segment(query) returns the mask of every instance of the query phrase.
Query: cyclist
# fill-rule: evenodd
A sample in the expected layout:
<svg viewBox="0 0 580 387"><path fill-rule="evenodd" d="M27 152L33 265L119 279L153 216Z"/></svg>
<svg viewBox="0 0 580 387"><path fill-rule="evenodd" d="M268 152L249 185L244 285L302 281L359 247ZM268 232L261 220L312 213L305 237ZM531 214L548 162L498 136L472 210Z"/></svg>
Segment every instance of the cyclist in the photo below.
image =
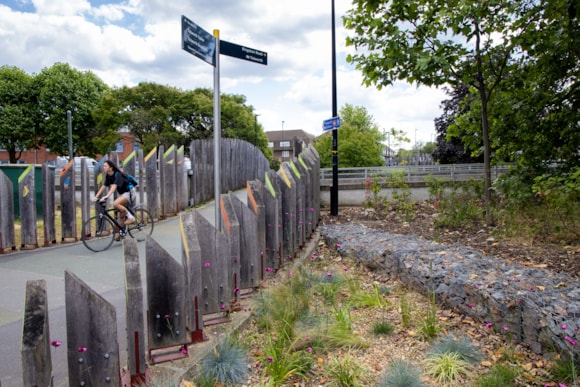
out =
<svg viewBox="0 0 580 387"><path fill-rule="evenodd" d="M119 215L119 224L124 230L125 224L130 224L135 222L135 218L126 208L127 204L135 200L135 188L131 185L123 172L110 160L106 160L102 167L105 177L103 184L99 189L95 196L94 201L99 201L103 204L116 191L119 195L114 201L114 207L117 211ZM101 195L108 186L108 192L102 196Z"/></svg>

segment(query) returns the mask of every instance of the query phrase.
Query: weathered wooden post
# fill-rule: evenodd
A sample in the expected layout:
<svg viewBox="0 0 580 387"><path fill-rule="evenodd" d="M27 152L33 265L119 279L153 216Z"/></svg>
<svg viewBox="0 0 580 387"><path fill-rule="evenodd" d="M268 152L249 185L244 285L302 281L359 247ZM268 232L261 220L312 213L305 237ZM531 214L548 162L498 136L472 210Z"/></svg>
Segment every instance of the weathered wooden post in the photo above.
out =
<svg viewBox="0 0 580 387"><path fill-rule="evenodd" d="M61 242L70 242L70 239L77 242L76 223L76 197L75 193L76 187L75 179L74 160L70 160L60 173L60 191L62 228L62 235Z"/></svg>
<svg viewBox="0 0 580 387"><path fill-rule="evenodd" d="M274 270L278 270L282 264L282 237L283 233L282 224L282 195L279 187L277 174L272 170L265 173L264 195L263 196L265 204L266 226L266 267Z"/></svg>
<svg viewBox="0 0 580 387"><path fill-rule="evenodd" d="M197 232L195 226L194 216L196 216L194 212L182 212L180 220L182 243L182 262L185 273L185 303L186 325L191 338L191 343L195 343L203 341L207 339L203 333L203 317L200 306L202 298L202 255Z"/></svg>
<svg viewBox="0 0 580 387"><path fill-rule="evenodd" d="M234 210L240 226L240 284L239 288L243 289L258 288L263 275L262 271L262 261L258 246L258 217L248 205L240 200L236 195L230 192L229 196Z"/></svg>
<svg viewBox="0 0 580 387"><path fill-rule="evenodd" d="M56 244L56 234L55 211L55 180L54 173L46 162L42 167L42 196L43 200L42 204L43 208L44 238L44 242L43 246L47 247L51 244Z"/></svg>
<svg viewBox="0 0 580 387"><path fill-rule="evenodd" d="M232 199L228 193L220 195L221 226L221 230L229 240L229 253L223 263L225 265L222 269L226 274L223 278L223 291L226 310L230 311L230 302L235 299L233 288L240 288L241 264L241 249L240 245L241 241L241 235L240 224L233 206Z"/></svg>
<svg viewBox="0 0 580 387"><path fill-rule="evenodd" d="M287 259L293 259L296 248L296 219L295 214L296 208L296 184L291 174L288 170L287 163L284 162L277 173L280 189L281 187L282 199L282 260Z"/></svg>
<svg viewBox="0 0 580 387"><path fill-rule="evenodd" d="M84 225L85 223L91 216L90 212L92 205L90 198L90 176L86 158L81 158L80 168L81 190L81 224ZM89 229L85 231L90 231ZM89 236L88 234L84 236Z"/></svg>
<svg viewBox="0 0 580 387"><path fill-rule="evenodd" d="M185 281L184 268L165 250L153 239L147 235L146 245L147 305L149 359L152 364L164 362L187 357L186 347L189 343L186 330L185 295Z"/></svg>
<svg viewBox="0 0 580 387"><path fill-rule="evenodd" d="M184 146L180 146L176 151L175 160L175 176L176 204L176 212L184 210L188 206L187 200L188 184L187 173L184 161L185 161Z"/></svg>
<svg viewBox="0 0 580 387"><path fill-rule="evenodd" d="M266 216L265 205L263 195L264 188L263 183L258 179L246 182L248 183L246 188L248 201L247 205L256 216L257 222L257 243L260 260L259 261L259 267L260 279L264 278L265 271L266 251Z"/></svg>
<svg viewBox="0 0 580 387"><path fill-rule="evenodd" d="M175 165L176 161L176 154L175 147L173 144L169 149L162 154L159 167L162 172L160 175L160 187L161 215L163 219L170 215L173 215L177 213L176 195L176 169Z"/></svg>
<svg viewBox="0 0 580 387"><path fill-rule="evenodd" d="M304 188L303 206L302 210L303 210L302 216L304 224L304 233L305 231L304 240L309 239L313 230L313 216L312 211L309 210L313 208L312 195L312 188L311 173L310 169L307 164L303 160L302 155L299 155L295 160L295 164L299 172L302 177L302 181Z"/></svg>
<svg viewBox="0 0 580 387"><path fill-rule="evenodd" d="M158 189L159 191L158 170L157 148L153 148L144 159L145 169L145 174L147 203L147 207L154 220L160 219L159 204L159 196Z"/></svg>
<svg viewBox="0 0 580 387"><path fill-rule="evenodd" d="M121 386L116 314L115 308L70 271L65 271L65 289L67 340L68 377L70 386Z"/></svg>
<svg viewBox="0 0 580 387"><path fill-rule="evenodd" d="M293 160L292 160L287 163L282 164L282 168L286 168L286 173L292 176L296 185L296 208L294 212L296 232L295 234L296 238L295 245L296 250L304 245L305 241L304 206L304 197L305 193L304 180Z"/></svg>
<svg viewBox="0 0 580 387"><path fill-rule="evenodd" d="M225 293L226 282L231 280L231 267L229 239L222 231L218 230L205 217L200 214L196 213L194 219L201 251L202 261L202 293L201 306L204 316L220 313L224 313L230 302L229 295ZM213 316L213 318L204 319L206 325L225 321L229 320Z"/></svg>
<svg viewBox="0 0 580 387"><path fill-rule="evenodd" d="M123 241L125 265L126 312L126 326L128 349L128 368L130 379L130 386L140 386L147 384L149 371L146 364L145 325L143 298L143 290L140 272L139 256L136 239L128 238Z"/></svg>
<svg viewBox="0 0 580 387"><path fill-rule="evenodd" d="M30 245L34 248L38 248L37 228L36 201L35 174L34 165L29 165L18 178L19 192L19 206L21 225L21 248L25 248L25 246Z"/></svg>
<svg viewBox="0 0 580 387"><path fill-rule="evenodd" d="M21 354L22 360L23 382L23 386L52 386L52 363L50 349L50 343L49 324L46 285L46 280L37 280L35 281L27 281L26 285L25 308L23 321L22 342Z"/></svg>

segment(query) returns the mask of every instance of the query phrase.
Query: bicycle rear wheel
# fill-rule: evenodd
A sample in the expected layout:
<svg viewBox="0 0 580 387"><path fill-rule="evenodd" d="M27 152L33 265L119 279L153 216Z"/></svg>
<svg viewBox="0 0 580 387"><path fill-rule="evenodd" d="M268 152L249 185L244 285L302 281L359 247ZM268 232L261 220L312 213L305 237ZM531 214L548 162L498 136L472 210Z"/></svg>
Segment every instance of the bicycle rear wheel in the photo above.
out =
<svg viewBox="0 0 580 387"><path fill-rule="evenodd" d="M146 209L142 208L138 208L134 210L134 214L136 221L134 224L129 225L128 230L129 235L138 241L142 241L146 239L146 235L151 235L153 231L154 227L153 219L150 213Z"/></svg>
<svg viewBox="0 0 580 387"><path fill-rule="evenodd" d="M82 231L82 243L90 250L96 252L104 251L112 245L114 240L114 225L112 221L105 217L101 217L97 215L92 217L83 224Z"/></svg>

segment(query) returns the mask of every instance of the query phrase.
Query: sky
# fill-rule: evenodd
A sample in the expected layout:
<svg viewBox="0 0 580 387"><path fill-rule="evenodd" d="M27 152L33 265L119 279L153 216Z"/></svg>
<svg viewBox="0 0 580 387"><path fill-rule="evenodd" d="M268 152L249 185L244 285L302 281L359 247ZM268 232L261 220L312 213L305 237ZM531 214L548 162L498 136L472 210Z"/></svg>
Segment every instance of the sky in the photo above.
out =
<svg viewBox="0 0 580 387"><path fill-rule="evenodd" d="M133 86L141 82L151 82L187 90L203 87L214 90L214 67L182 49L181 16L185 16L210 34L218 29L220 39L268 53L268 64L264 65L221 55L219 69L220 93L245 95L247 105L253 106L258 121L265 131L300 129L316 136L322 133L323 121L332 117L332 69L331 0L123 0L0 0L0 65L14 66L34 75L60 61L82 71L91 71L111 87ZM440 103L447 98L442 90L401 83L380 90L362 85L362 74L346 61L347 55L355 52L352 47L346 47L345 40L350 32L342 27L342 18L352 6L351 1L335 0L336 28L337 94L338 111L346 104L364 107L381 130L387 131L393 128L404 131L411 142L404 148L411 148L415 142L424 143L435 139L434 119L441 114Z"/></svg>

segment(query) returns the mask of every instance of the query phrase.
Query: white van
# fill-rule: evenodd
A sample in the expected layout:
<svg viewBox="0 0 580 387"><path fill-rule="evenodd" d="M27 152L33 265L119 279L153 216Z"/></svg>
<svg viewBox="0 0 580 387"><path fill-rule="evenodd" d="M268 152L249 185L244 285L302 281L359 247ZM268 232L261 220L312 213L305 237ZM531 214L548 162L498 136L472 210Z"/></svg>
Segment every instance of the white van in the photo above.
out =
<svg viewBox="0 0 580 387"><path fill-rule="evenodd" d="M87 160L87 165L89 169L89 171L92 171L97 163L97 161L91 158L85 156L81 156L79 157L74 157L74 165L75 171L80 171L81 165L81 161L83 158ZM60 173L63 168L68 164L68 158L59 156L56 161L56 173Z"/></svg>

